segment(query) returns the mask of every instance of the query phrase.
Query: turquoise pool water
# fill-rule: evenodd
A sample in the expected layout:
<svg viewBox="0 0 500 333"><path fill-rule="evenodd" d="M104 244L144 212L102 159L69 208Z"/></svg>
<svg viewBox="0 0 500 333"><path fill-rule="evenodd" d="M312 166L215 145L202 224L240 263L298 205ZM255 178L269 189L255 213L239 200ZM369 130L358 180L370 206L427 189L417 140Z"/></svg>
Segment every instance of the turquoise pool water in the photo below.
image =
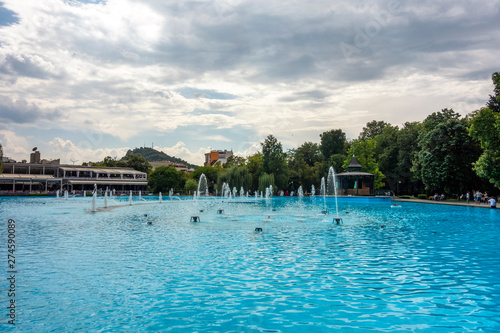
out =
<svg viewBox="0 0 500 333"><path fill-rule="evenodd" d="M178 200L157 203L150 197L138 204L90 214L91 197L63 199L47 198L0 198L0 211L3 239L3 276L7 276L7 219L16 220L16 330L24 332L113 331L230 332L356 332L361 331L404 332L500 332L500 211L465 207L403 203L396 209L388 199L339 199L339 211L344 225L332 224L334 214L323 215L323 198L277 198L267 201L234 202ZM7 322L7 279L2 277L0 305L3 310L0 331L13 329ZM334 199L327 200L328 211L335 212ZM200 216L200 223L190 222L190 216ZM125 205L128 197L114 199Z"/></svg>

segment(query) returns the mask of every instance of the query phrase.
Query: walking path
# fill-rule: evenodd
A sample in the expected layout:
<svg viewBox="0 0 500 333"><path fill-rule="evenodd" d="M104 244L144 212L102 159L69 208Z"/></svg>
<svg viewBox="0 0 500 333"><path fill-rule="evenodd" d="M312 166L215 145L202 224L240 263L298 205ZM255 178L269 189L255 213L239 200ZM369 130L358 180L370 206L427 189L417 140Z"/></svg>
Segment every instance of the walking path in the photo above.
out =
<svg viewBox="0 0 500 333"><path fill-rule="evenodd" d="M436 201L432 200L412 199L401 199L397 197L393 197L392 196L391 201L409 202L432 204L452 205L459 206L466 206L471 207L486 208L491 209L490 204L488 203L484 204L478 204L473 201L471 201L468 203L464 201L460 201L456 202L452 201ZM498 202L496 205L498 209Z"/></svg>

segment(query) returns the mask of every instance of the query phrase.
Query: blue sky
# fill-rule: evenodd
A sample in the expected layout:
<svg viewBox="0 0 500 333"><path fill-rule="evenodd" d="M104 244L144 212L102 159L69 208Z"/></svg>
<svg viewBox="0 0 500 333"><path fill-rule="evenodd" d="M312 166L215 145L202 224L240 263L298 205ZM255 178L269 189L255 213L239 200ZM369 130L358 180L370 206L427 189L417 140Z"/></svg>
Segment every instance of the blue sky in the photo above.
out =
<svg viewBox="0 0 500 333"><path fill-rule="evenodd" d="M128 149L147 145L197 164L203 163L203 154L211 149L231 149L242 157L254 153L268 134L274 134L288 150L307 141L319 142L319 135L326 130L341 128L353 140L369 120L382 120L398 126L408 121L422 121L430 113L449 107L465 115L483 106L492 90L491 73L499 71L500 47L500 1L408 1L392 0L352 1L269 1L253 0L179 1L175 2L149 1L0 0L0 142L4 148L4 155L18 160L27 159L32 147L39 147L43 158L61 158L65 163L102 160L107 155L121 157Z"/></svg>

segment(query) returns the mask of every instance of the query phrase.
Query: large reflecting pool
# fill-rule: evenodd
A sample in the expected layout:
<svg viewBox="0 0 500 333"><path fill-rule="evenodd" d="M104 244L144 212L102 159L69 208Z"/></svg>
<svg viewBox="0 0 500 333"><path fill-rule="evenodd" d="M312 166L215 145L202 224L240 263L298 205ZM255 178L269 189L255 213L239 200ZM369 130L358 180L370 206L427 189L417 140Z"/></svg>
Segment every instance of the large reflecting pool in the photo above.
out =
<svg viewBox="0 0 500 333"><path fill-rule="evenodd" d="M97 201L98 212L90 213L91 197L53 198L0 198L0 207L4 255L3 276L7 277L7 221L14 218L16 226L16 330L27 332L99 331L246 332L412 331L425 332L500 332L500 211L466 207L404 203L394 208L389 198L358 199L338 198L338 208L343 224L333 223L336 201L332 198L291 198L222 200L218 199L164 198L160 204L157 197L135 198L132 206L128 205L128 197L110 199L108 204L117 206L103 211L103 197ZM1 282L3 317L0 330L13 329L7 322L8 281ZM190 222L192 216L199 216L199 222Z"/></svg>

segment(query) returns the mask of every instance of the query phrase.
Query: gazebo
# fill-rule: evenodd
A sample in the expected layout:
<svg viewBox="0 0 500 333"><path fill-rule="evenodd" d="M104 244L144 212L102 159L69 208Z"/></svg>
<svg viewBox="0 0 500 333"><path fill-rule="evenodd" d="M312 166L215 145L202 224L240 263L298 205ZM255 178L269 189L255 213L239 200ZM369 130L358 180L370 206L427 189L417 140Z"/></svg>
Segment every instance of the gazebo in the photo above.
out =
<svg viewBox="0 0 500 333"><path fill-rule="evenodd" d="M337 174L339 186L338 194L342 195L365 196L373 195L374 181L374 175L370 173L362 172L362 167L353 155L351 162L347 167L347 171L343 173Z"/></svg>

